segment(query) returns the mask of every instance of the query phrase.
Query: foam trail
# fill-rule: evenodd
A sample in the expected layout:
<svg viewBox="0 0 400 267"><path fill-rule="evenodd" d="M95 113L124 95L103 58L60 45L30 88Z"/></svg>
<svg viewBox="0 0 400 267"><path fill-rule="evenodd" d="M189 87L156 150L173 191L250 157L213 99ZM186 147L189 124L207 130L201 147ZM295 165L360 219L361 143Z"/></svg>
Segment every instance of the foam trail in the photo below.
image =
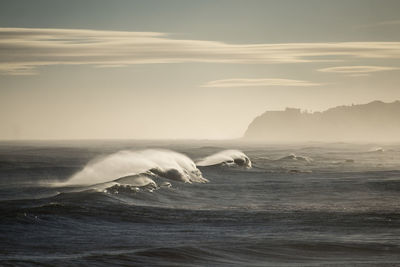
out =
<svg viewBox="0 0 400 267"><path fill-rule="evenodd" d="M196 163L197 166L210 166L224 164L222 165L232 166L236 165L239 166L243 166L249 168L251 168L251 162L247 155L246 155L242 152L238 150L226 150L222 151L207 157L201 160Z"/></svg>
<svg viewBox="0 0 400 267"><path fill-rule="evenodd" d="M203 178L201 172L197 168L193 161L184 155L173 151L165 150L152 150L132 151L124 150L99 159L96 159L86 165L84 169L72 176L70 180L65 183L67 184L90 185L114 181L123 183L132 182L135 184L143 182L151 182L151 176L165 178L189 183L194 182L198 182L203 183L209 181Z"/></svg>

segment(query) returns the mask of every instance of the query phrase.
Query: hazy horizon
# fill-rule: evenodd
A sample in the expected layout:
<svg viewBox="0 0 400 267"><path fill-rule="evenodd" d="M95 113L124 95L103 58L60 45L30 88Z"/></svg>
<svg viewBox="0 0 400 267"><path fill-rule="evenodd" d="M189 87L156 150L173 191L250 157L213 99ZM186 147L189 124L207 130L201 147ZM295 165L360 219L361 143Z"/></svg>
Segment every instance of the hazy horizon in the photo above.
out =
<svg viewBox="0 0 400 267"><path fill-rule="evenodd" d="M49 1L6 0L0 3L0 140L80 140L84 139L189 140L213 140L234 139L242 137L251 121L268 110L283 110L288 107L311 111L323 111L337 106L368 103L377 100L388 102L400 100L399 82L400 58L400 2L388 0L321 1L317 0L295 1L222 0L190 1L175 0L167 1Z"/></svg>
<svg viewBox="0 0 400 267"><path fill-rule="evenodd" d="M379 135L374 127L375 123L367 122L372 128L368 129L368 135L375 138L362 138L363 133L357 133L348 129L346 132L353 135L353 139L333 138L326 138L326 129L331 123L326 122L318 131L314 130L307 133L308 129L315 129L316 125L307 125L312 121L307 121L313 116L319 117L327 112L331 112L339 108L364 107L373 103L392 104L400 103L400 99L389 103L388 103L379 100L359 105L355 104L332 107L322 111L314 111L304 110L294 107L289 107L279 110L267 110L254 118L248 124L243 134L236 138L146 138L77 138L73 139L61 138L12 139L0 139L0 142L11 142L15 141L30 142L43 142L48 141L57 143L59 141L64 143L69 142L76 143L92 141L97 142L97 141L124 142L137 141L145 143L150 142L161 145L172 142L196 142L196 144L204 143L205 145L214 144L226 144L231 146L236 144L244 143L248 145L253 144L263 144L267 145L276 144L331 144L338 143L379 144L393 144L400 143L400 139L398 139L398 133L392 129L388 129L382 128ZM269 126L264 124L265 129L256 133L263 138L249 138L245 136L253 123L260 118L269 114L275 114L272 116L277 116L281 118ZM287 117L288 110L297 111L303 118L297 118L295 123L300 124L306 123L307 127L299 130L306 133L301 138L298 131L294 136L289 134L293 129L293 118ZM364 115L365 119L378 118L382 116L392 116L395 114L371 114L372 110ZM341 130L330 129L330 136L340 135ZM357 124L364 123L360 120L356 121L353 119L351 124ZM336 120L346 120L346 117L337 117ZM392 131L389 135L383 133L386 131ZM321 129L325 134L320 133Z"/></svg>

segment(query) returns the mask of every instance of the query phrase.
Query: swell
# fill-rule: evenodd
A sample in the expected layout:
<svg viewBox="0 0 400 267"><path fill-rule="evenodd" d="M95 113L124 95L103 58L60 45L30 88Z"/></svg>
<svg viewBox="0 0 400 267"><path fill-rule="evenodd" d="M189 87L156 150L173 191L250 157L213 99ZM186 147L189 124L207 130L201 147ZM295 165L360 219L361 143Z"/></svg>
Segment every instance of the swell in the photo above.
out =
<svg viewBox="0 0 400 267"><path fill-rule="evenodd" d="M57 220L63 220L67 218L94 221L102 220L116 222L159 223L172 223L176 224L197 223L205 223L229 225L246 225L261 226L266 224L278 226L284 221L285 227L296 226L308 226L319 225L327 230L337 228L350 229L354 227L366 228L381 227L396 229L400 221L400 215L397 210L391 210L379 209L362 211L354 210L317 209L313 210L296 207L286 209L282 207L278 210L240 208L225 207L219 206L213 208L205 207L196 208L181 206L162 205L159 201L161 196L153 194L148 191L142 190L141 192L129 195L129 201L124 201L123 197L101 192L91 191L64 193L49 198L0 201L0 211L2 215L0 219L1 224L9 222L15 223L50 222ZM180 201L188 200L186 196L181 196ZM173 192L168 196L173 196Z"/></svg>
<svg viewBox="0 0 400 267"><path fill-rule="evenodd" d="M161 246L154 246L147 248L139 248L123 249L115 251L105 251L99 250L79 253L71 255L62 253L56 255L36 256L11 256L3 257L2 263L8 265L22 264L27 265L45 265L63 265L67 263L75 265L96 265L107 266L111 265L144 266L258 266L340 266L344 265L361 266L396 266L399 258L393 255L400 252L397 247L388 245L355 243L349 244L345 243L319 242L293 242L278 240L259 241L250 239L224 243L201 242L196 244Z"/></svg>

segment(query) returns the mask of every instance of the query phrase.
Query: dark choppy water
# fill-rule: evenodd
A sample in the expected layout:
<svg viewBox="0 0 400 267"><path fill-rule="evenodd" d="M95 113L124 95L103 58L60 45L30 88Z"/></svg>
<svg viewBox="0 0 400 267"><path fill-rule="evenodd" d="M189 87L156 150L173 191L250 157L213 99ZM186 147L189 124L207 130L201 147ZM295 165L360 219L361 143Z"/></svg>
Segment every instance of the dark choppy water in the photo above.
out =
<svg viewBox="0 0 400 267"><path fill-rule="evenodd" d="M269 266L318 266L322 265L389 266L400 265L400 145L386 145L383 152L371 145L330 144L286 145L243 145L224 143L166 143L124 142L24 143L0 143L0 265L76 265L215 266L220 265ZM252 160L253 169L222 166L198 167L210 182L189 184L170 180L172 186L148 187L110 186L102 188L62 184L94 158L126 149L139 150L150 147L166 148L185 154L195 160L225 149L240 149ZM286 157L294 152L300 158Z"/></svg>

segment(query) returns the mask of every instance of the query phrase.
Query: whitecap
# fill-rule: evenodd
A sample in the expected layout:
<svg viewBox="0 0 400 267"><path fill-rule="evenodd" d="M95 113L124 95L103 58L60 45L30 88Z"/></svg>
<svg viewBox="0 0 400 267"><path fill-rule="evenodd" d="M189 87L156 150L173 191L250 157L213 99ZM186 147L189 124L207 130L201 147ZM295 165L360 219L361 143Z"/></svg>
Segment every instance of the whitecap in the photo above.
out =
<svg viewBox="0 0 400 267"><path fill-rule="evenodd" d="M252 164L248 156L246 155L242 152L238 150L226 150L219 152L200 160L195 164L198 166L206 166L221 165L219 164L230 166L241 166L249 168L253 167L252 166Z"/></svg>

